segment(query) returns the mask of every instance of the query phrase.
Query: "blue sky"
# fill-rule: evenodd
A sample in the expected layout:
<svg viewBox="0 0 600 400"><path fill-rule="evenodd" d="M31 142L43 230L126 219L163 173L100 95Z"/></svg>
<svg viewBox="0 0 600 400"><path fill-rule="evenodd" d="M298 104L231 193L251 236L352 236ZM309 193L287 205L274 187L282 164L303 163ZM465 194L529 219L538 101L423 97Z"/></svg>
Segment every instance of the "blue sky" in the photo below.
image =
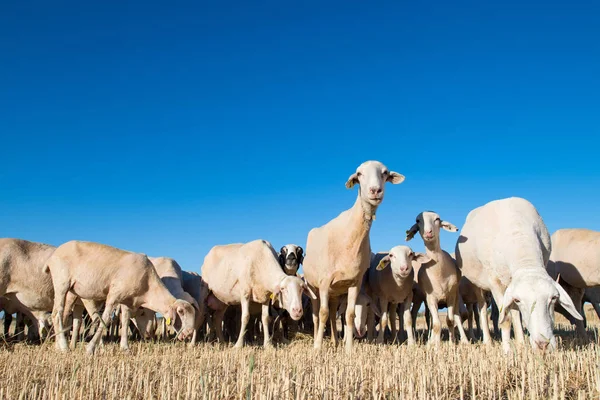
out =
<svg viewBox="0 0 600 400"><path fill-rule="evenodd" d="M353 204L357 192L346 190L343 183L361 162L376 158L407 177L403 185L389 186L370 235L374 250L382 251L404 242L404 234L420 211L433 210L461 228L468 211L491 200L509 196L524 196L536 205L551 231L568 226L600 230L598 207L600 172L598 158L600 123L600 5L596 2L415 2L189 2L30 2L5 2L0 8L0 236L21 238L58 245L72 239L96 241L139 252L175 257L186 270L198 270L206 253L214 245L264 238L278 247L289 242L304 245L309 229L323 224ZM452 252L458 234L443 233L442 246ZM410 243L417 250L423 249L420 238Z"/></svg>

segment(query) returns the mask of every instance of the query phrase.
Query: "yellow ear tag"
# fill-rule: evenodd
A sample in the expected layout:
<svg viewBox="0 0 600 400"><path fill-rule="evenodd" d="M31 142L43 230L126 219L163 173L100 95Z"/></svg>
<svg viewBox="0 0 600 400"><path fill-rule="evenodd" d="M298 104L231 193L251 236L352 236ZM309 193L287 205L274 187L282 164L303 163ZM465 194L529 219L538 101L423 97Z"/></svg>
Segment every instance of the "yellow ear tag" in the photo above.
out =
<svg viewBox="0 0 600 400"><path fill-rule="evenodd" d="M274 293L271 293L270 298L272 300L276 299L275 298L275 297Z"/></svg>
<svg viewBox="0 0 600 400"><path fill-rule="evenodd" d="M169 317L166 318L166 323L167 325L171 325L171 318Z"/></svg>
<svg viewBox="0 0 600 400"><path fill-rule="evenodd" d="M376 215L374 214L373 213L372 218L373 221L376 220Z"/></svg>

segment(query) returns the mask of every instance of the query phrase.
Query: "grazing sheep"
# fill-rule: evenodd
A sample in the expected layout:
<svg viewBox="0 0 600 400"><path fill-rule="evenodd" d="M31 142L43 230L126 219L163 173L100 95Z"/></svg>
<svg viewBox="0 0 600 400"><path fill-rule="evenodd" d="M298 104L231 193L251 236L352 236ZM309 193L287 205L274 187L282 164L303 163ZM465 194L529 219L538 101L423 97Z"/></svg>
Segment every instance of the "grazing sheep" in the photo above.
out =
<svg viewBox="0 0 600 400"><path fill-rule="evenodd" d="M195 330L190 343L193 345L197 342L198 335L204 323L206 315L206 301L208 294L208 287L199 274L195 272L182 271L182 284L183 290L191 295L198 305L199 309L196 323L197 329Z"/></svg>
<svg viewBox="0 0 600 400"><path fill-rule="evenodd" d="M556 342L553 332L553 316L554 306L558 302L577 319L582 319L565 290L548 275L546 268L551 249L550 235L541 217L533 205L525 199L515 197L491 202L470 212L468 216L456 246L457 263L463 274L475 285L481 289L491 291L496 302L500 307L499 321L502 332L502 343L505 353L510 351L510 338L511 314L517 341L524 342L522 328L520 324L519 311L530 334L530 343L534 349L543 351L549 347L556 348ZM486 312L487 306L483 292L479 292L478 301L485 344L491 342Z"/></svg>
<svg viewBox="0 0 600 400"><path fill-rule="evenodd" d="M440 248L440 228L452 232L457 232L458 228L449 222L441 220L440 216L434 212L422 212L416 217L416 222L407 232L406 241L411 240L418 231L422 238L430 261L422 265L418 272L418 285L425 294L428 308L431 315L433 328L430 332L430 344L437 345L441 339L441 325L438 312L439 304L444 302L447 306L447 324L451 343L454 341L454 327L458 328L462 343L468 343L459 313L455 314L459 309L459 291L460 273L451 255Z"/></svg>
<svg viewBox="0 0 600 400"><path fill-rule="evenodd" d="M105 306L102 316L102 323L87 347L88 354L92 354L101 338L104 328L111 323L110 315L117 305L125 305L121 309L121 321L123 327L127 327L130 319L130 310L143 307L159 312L165 316L168 322L175 321L178 316L182 322L182 328L179 338L184 339L193 333L195 309L186 301L176 299L161 281L152 263L145 255L130 252L97 243L78 241L70 241L58 247L46 263L45 272L51 272L55 295L53 311L54 326L57 333L57 348L66 352L68 348L63 329L63 311L71 307L66 305L68 291L73 294L74 299L105 301Z"/></svg>
<svg viewBox="0 0 600 400"><path fill-rule="evenodd" d="M207 302L209 307L215 311L214 318L214 326L218 339L223 343L222 322L224 313L229 305L241 304L242 311L240 332L235 347L242 347L244 343L244 336L250 317L250 302L262 304L262 319L265 347L271 346L271 339L268 332L269 320L269 308L271 301L276 298L283 307L289 312L292 319L299 320L303 315L302 302L302 293L306 292L315 297L303 280L295 276L289 276L285 274L279 264L277 254L269 242L262 240L257 240L244 244L233 244L213 247L206 256L201 270L202 276L210 291Z"/></svg>
<svg viewBox="0 0 600 400"><path fill-rule="evenodd" d="M368 287L367 292L372 298L375 303L379 302L381 317L379 334L377 340L379 344L383 343L385 330L391 318L392 341L396 339L396 312L398 304L402 304L403 324L407 332L409 346L415 343L412 326L412 319L410 307L412 303L414 278L413 262L423 264L430 262L430 256L413 252L408 246L396 246L387 253L372 254L370 267L368 273ZM370 323L368 327L369 332L374 332L374 324ZM386 268L389 264L390 268Z"/></svg>
<svg viewBox="0 0 600 400"><path fill-rule="evenodd" d="M369 266L371 251L369 234L376 212L384 197L384 188L386 181L397 185L405 180L404 176L388 170L386 166L377 161L367 161L359 166L355 173L351 175L346 183L348 190L358 183L359 187L357 199L353 207L343 212L337 217L321 227L312 229L308 235L306 252L303 268L305 276L310 287L318 291L318 300L313 300L312 307L314 328L314 349L321 349L326 321L330 319L332 332L336 332L335 314L338 304L338 298L344 294L348 294L348 304L346 312L346 331L351 332L354 326L355 308L363 277ZM344 336L346 352L352 352L353 336L349 334ZM331 336L337 341L337 333Z"/></svg>

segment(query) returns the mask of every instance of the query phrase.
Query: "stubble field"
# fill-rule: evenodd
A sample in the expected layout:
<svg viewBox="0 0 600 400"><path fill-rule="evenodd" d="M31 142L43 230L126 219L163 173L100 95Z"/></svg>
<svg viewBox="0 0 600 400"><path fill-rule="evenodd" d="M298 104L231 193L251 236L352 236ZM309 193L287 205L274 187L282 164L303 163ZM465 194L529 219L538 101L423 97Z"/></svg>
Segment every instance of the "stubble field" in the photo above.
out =
<svg viewBox="0 0 600 400"><path fill-rule="evenodd" d="M120 352L118 344L105 344L92 358L86 355L83 346L67 354L57 353L52 342L39 346L4 343L0 348L0 399L318 399L476 399L532 399L536 398L569 399L600 398L600 350L597 333L600 326L595 315L587 309L589 342L573 340L574 331L557 315L559 351L544 355L535 354L528 348L513 347L513 353L505 357L498 342L488 348L480 344L452 345L446 342L437 349L421 345L412 347L358 343L351 358L346 356L342 347L336 348L328 344L322 353L314 353L311 338L302 335L290 345L268 350L257 347L247 347L241 350L214 344L201 344L192 349L181 343L132 343L129 353Z"/></svg>

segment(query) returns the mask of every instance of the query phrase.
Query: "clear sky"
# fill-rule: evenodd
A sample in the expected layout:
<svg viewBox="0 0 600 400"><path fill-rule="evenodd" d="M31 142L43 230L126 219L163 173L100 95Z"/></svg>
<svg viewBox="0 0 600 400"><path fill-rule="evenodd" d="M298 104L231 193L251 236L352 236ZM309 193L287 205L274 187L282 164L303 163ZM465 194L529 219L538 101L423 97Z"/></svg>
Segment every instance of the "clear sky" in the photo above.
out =
<svg viewBox="0 0 600 400"><path fill-rule="evenodd" d="M174 257L187 270L198 270L212 245L266 238L277 248L290 242L305 245L307 231L328 221L353 204L356 194L343 186L360 162L376 158L407 177L403 185L389 185L371 232L372 249L382 251L404 242L405 233L421 210L433 210L460 228L470 210L491 200L511 196L525 196L539 209L551 232L564 227L584 227L599 230L600 148L600 3L592 1L420 2L311 1L167 2L80 2L16 1L0 5L0 236L21 238L58 245L72 239L96 241L134 251ZM444 232L441 245L452 252L458 235ZM411 244L416 251L423 248L419 236Z"/></svg>

